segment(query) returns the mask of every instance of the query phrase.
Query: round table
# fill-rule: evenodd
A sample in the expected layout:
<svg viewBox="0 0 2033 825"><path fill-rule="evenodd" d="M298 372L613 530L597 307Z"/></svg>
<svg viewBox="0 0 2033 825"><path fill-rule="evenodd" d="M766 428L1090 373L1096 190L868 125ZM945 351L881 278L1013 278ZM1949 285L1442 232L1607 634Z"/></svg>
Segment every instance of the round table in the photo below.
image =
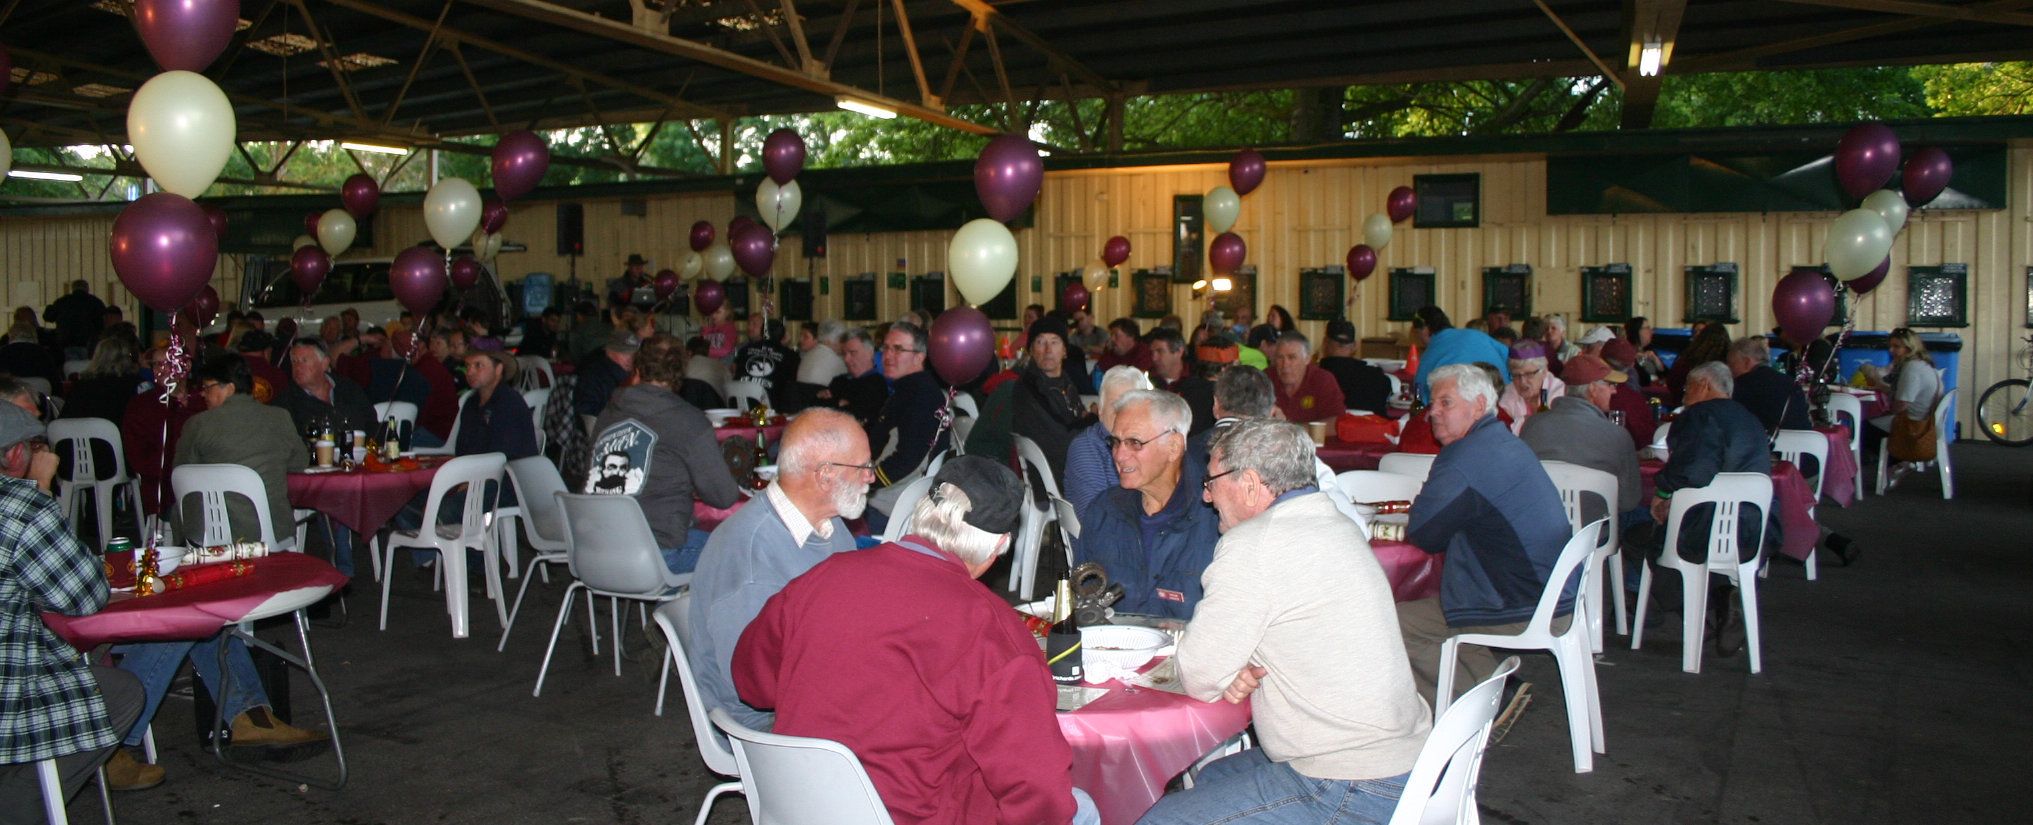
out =
<svg viewBox="0 0 2033 825"><path fill-rule="evenodd" d="M348 580L325 561L298 553L277 553L254 560L249 575L144 597L118 592L102 610L87 616L68 616L45 612L42 619L57 635L77 648L89 650L105 643L208 639L226 626L272 613L268 605L285 603L313 603Z"/></svg>
<svg viewBox="0 0 2033 825"><path fill-rule="evenodd" d="M321 512L360 533L370 535L377 532L418 493L428 489L438 470L451 457L443 456L427 456L416 459L422 467L418 470L378 472L362 468L316 473L297 472L288 474L286 481L288 499L294 507Z"/></svg>
<svg viewBox="0 0 2033 825"><path fill-rule="evenodd" d="M1378 468L1381 457L1398 449L1395 445L1384 443L1355 443L1343 441L1336 437L1330 437L1325 444L1316 447L1316 456L1337 473L1358 470L1374 470Z"/></svg>

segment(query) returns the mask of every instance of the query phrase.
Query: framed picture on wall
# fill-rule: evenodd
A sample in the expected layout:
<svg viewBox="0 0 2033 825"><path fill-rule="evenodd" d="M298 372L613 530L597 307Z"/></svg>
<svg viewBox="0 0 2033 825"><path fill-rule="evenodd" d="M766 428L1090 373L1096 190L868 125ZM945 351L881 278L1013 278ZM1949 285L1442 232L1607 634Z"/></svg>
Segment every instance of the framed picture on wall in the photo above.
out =
<svg viewBox="0 0 2033 825"><path fill-rule="evenodd" d="M1169 271L1162 267L1155 269L1140 269L1133 272L1131 280L1133 291L1133 316L1140 318L1162 318L1172 312L1171 279Z"/></svg>
<svg viewBox="0 0 2033 825"><path fill-rule="evenodd" d="M1391 268L1388 273L1388 304L1387 321L1410 321L1419 308L1436 303L1435 272L1431 267Z"/></svg>
<svg viewBox="0 0 2033 825"><path fill-rule="evenodd" d="M935 318L946 309L947 301L945 275L943 271L935 271L910 279L910 309L923 313L929 318Z"/></svg>
<svg viewBox="0 0 2033 825"><path fill-rule="evenodd" d="M843 319L851 321L874 321L877 317L877 282L874 272L843 280Z"/></svg>
<svg viewBox="0 0 2033 825"><path fill-rule="evenodd" d="M1413 186L1417 197L1413 226L1419 228L1474 228L1479 226L1480 175L1476 173L1452 174L1414 175Z"/></svg>
<svg viewBox="0 0 2033 825"><path fill-rule="evenodd" d="M1686 323L1702 322L1739 323L1738 309L1739 267L1733 262L1720 262L1704 266L1689 266L1684 269L1686 307L1683 319Z"/></svg>
<svg viewBox="0 0 2033 825"><path fill-rule="evenodd" d="M1253 265L1246 265L1239 268L1229 276L1232 285L1229 291L1217 294L1216 305L1225 319L1235 320L1238 308L1249 307L1253 317L1262 318L1257 310L1256 293L1257 268Z"/></svg>
<svg viewBox="0 0 2033 825"><path fill-rule="evenodd" d="M1918 327L1967 327L1967 264L1946 263L1939 266L1923 266L1909 267L1908 325Z"/></svg>
<svg viewBox="0 0 2033 825"><path fill-rule="evenodd" d="M1482 314L1486 315L1493 309L1499 306L1506 308L1512 317L1524 318L1532 316L1531 267L1525 264L1513 264L1502 267L1486 267L1483 271L1483 295Z"/></svg>
<svg viewBox="0 0 2033 825"><path fill-rule="evenodd" d="M1632 316L1631 267L1624 263L1612 263L1597 267L1585 267L1581 268L1582 308L1579 320L1585 323L1622 323Z"/></svg>
<svg viewBox="0 0 2033 825"><path fill-rule="evenodd" d="M1175 283L1191 284L1201 277L1205 250L1203 203L1203 195L1176 195L1174 200L1172 277Z"/></svg>
<svg viewBox="0 0 2033 825"><path fill-rule="evenodd" d="M778 307L784 321L810 321L813 317L813 284L809 281L785 279L779 283L779 291Z"/></svg>
<svg viewBox="0 0 2033 825"><path fill-rule="evenodd" d="M1333 320L1342 316L1345 308L1346 290L1346 268L1339 265L1302 269L1299 276L1299 297L1298 320Z"/></svg>

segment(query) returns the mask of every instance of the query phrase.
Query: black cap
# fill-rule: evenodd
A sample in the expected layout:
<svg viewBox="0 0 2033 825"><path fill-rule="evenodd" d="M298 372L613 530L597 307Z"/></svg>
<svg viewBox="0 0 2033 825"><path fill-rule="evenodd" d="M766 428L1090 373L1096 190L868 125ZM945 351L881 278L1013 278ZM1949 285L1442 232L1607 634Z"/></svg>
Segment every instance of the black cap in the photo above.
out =
<svg viewBox="0 0 2033 825"><path fill-rule="evenodd" d="M982 456L964 455L947 460L935 475L935 491L938 484L953 484L964 492L972 504L964 518L965 523L992 534L1007 534L1017 530L1023 499L1022 483L1009 468Z"/></svg>
<svg viewBox="0 0 2033 825"><path fill-rule="evenodd" d="M1354 324L1347 320L1335 320L1328 323L1326 329L1326 337L1344 344L1353 344L1356 339L1356 329Z"/></svg>
<svg viewBox="0 0 2033 825"><path fill-rule="evenodd" d="M1047 315L1032 323L1027 332L1027 340L1036 341L1040 336L1049 334L1058 336L1063 344L1069 343L1068 328L1064 321L1051 315Z"/></svg>

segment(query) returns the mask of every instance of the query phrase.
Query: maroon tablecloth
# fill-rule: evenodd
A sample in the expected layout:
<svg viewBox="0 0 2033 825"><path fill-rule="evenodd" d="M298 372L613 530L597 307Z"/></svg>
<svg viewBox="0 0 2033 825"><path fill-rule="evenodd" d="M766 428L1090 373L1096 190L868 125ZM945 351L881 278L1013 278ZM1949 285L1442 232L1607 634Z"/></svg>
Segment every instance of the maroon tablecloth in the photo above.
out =
<svg viewBox="0 0 2033 825"><path fill-rule="evenodd" d="M1774 500L1782 534L1781 552L1792 558L1803 561L1810 556L1819 540L1819 528L1812 511L1814 504L1811 488L1795 466L1789 462L1774 460L1772 473ZM1640 468L1644 501L1651 501L1656 492L1655 479L1665 463L1651 458L1640 462Z"/></svg>
<svg viewBox="0 0 2033 825"><path fill-rule="evenodd" d="M710 532L753 499L743 497L728 508L717 508L697 499L693 500L693 527Z"/></svg>
<svg viewBox="0 0 2033 825"><path fill-rule="evenodd" d="M1126 693L1118 681L1103 684L1112 692L1076 711L1057 714L1062 734L1073 750L1072 782L1093 797L1104 825L1132 825L1162 797L1166 784L1205 754L1246 727L1250 720L1249 703L1207 702L1149 687Z"/></svg>
<svg viewBox="0 0 2033 825"><path fill-rule="evenodd" d="M279 553L254 560L252 572L243 577L142 597L116 591L113 601L96 614L74 617L45 612L42 619L60 638L84 651L106 643L124 642L207 639L228 625L260 612L260 608L278 595L309 589L333 590L349 580L323 560L297 553Z"/></svg>
<svg viewBox="0 0 2033 825"><path fill-rule="evenodd" d="M1371 546L1389 581L1395 602L1407 602L1438 596L1444 560L1444 554L1428 553L1409 543L1396 541L1372 541Z"/></svg>
<svg viewBox="0 0 2033 825"><path fill-rule="evenodd" d="M741 437L752 442L759 429L764 436L772 450L780 438L785 427L782 418L778 417L774 423L758 428L751 424L731 422L714 428L716 440L723 441L735 437Z"/></svg>
<svg viewBox="0 0 2033 825"><path fill-rule="evenodd" d="M1316 448L1316 456L1337 473L1358 470L1377 470L1381 456L1398 450L1395 445L1384 443L1350 443L1331 436L1325 444Z"/></svg>
<svg viewBox="0 0 2033 825"><path fill-rule="evenodd" d="M443 456L425 456L417 459L423 468L414 471L376 472L360 469L322 473L292 473L287 476L287 496L294 507L316 510L361 533L376 533L419 492L428 489L440 466L451 459Z"/></svg>

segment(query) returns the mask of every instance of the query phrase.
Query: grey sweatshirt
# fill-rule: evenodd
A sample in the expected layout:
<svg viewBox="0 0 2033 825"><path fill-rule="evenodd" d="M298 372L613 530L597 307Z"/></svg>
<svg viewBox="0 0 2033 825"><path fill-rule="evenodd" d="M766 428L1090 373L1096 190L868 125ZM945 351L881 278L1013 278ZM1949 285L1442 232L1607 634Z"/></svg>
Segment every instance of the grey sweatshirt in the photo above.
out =
<svg viewBox="0 0 2033 825"><path fill-rule="evenodd" d="M691 525L694 497L716 507L729 507L740 498L739 486L725 464L712 427L704 413L665 388L645 384L618 390L595 423L589 474L580 486L584 492L636 495L661 549L681 548Z"/></svg>

